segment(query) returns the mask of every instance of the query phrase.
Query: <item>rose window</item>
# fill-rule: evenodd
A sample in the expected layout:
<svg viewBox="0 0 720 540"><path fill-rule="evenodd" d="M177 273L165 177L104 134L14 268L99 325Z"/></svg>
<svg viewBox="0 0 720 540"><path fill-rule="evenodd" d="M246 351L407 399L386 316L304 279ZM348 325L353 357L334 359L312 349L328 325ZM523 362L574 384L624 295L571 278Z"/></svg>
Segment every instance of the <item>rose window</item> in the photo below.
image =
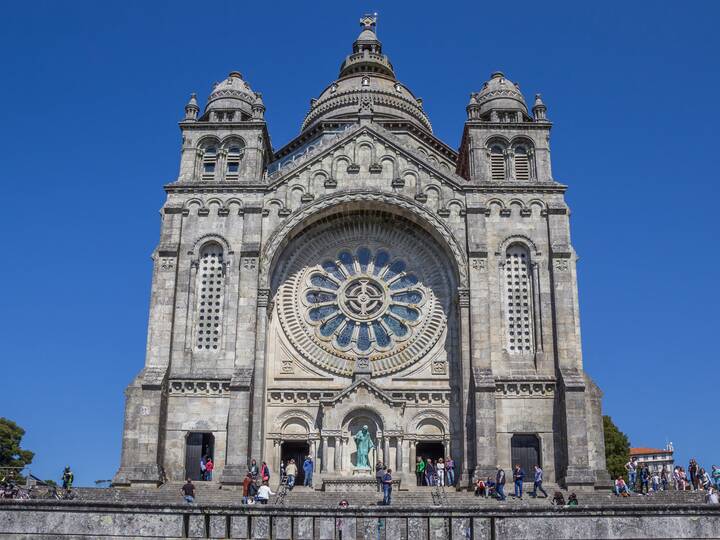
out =
<svg viewBox="0 0 720 540"><path fill-rule="evenodd" d="M342 250L335 260L325 260L307 274L304 298L306 309L306 319L315 329L315 336L342 351L352 350L360 354L389 350L396 344L409 338L412 334L412 328L421 322L423 305L426 299L426 291L415 274L406 270L406 261L392 257L388 251L380 249L373 253L369 248L361 247L354 253Z"/></svg>

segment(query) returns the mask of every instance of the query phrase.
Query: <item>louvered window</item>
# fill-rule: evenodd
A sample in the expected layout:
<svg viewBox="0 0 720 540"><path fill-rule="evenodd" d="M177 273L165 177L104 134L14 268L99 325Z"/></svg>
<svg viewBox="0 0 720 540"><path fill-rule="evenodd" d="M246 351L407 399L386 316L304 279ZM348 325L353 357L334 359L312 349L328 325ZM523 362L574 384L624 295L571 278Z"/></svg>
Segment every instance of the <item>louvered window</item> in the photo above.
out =
<svg viewBox="0 0 720 540"><path fill-rule="evenodd" d="M210 179L214 178L215 171L217 160L217 151L216 147L209 147L204 150L203 156L202 173L203 179Z"/></svg>
<svg viewBox="0 0 720 540"><path fill-rule="evenodd" d="M196 294L197 301L196 316L196 350L202 350L211 351L219 349L221 342L225 275L223 265L223 249L218 243L212 242L202 247L198 268Z"/></svg>
<svg viewBox="0 0 720 540"><path fill-rule="evenodd" d="M238 176L240 169L240 162L242 159L244 152L244 147L239 144L234 144L229 147L227 154L227 176L231 178Z"/></svg>
<svg viewBox="0 0 720 540"><path fill-rule="evenodd" d="M492 146L490 156L491 164L491 179L494 181L500 181L505 180L506 176L505 159L504 152L502 148L498 146Z"/></svg>
<svg viewBox="0 0 720 540"><path fill-rule="evenodd" d="M530 179L530 173L529 158L526 149L522 147L515 148L515 156L514 160L515 168L515 179L521 181L526 181Z"/></svg>
<svg viewBox="0 0 720 540"><path fill-rule="evenodd" d="M525 246L519 244L515 244L507 248L505 266L506 304L506 345L508 352L512 354L532 352L534 350L533 331L534 324L532 309L532 290L531 269L529 257L529 252Z"/></svg>

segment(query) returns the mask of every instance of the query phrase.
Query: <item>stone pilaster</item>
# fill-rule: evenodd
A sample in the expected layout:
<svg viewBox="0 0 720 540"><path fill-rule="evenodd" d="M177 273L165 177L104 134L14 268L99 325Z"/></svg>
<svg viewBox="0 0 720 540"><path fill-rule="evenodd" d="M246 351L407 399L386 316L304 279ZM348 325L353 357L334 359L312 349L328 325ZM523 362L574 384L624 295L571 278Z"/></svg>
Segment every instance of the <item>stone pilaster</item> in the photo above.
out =
<svg viewBox="0 0 720 540"><path fill-rule="evenodd" d="M248 452L249 448L250 412L249 408L251 395L253 368L237 368L230 383L230 402L228 422L228 432L226 462L221 478L222 484L238 484L242 482L249 468Z"/></svg>

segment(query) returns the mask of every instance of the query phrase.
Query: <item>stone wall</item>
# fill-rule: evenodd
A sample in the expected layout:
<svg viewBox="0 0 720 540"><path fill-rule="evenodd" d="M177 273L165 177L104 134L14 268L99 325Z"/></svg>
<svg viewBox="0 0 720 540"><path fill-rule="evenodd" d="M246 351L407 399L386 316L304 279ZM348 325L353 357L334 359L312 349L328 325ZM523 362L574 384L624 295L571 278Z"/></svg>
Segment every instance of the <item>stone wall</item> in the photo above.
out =
<svg viewBox="0 0 720 540"><path fill-rule="evenodd" d="M720 508L707 506L628 505L616 506L564 508L558 510L522 508L499 508L489 512L468 508L461 509L439 508L425 509L394 507L355 508L344 512L318 508L309 509L266 506L242 507L237 506L153 505L31 501L0 501L0 538L104 538L207 538L329 540L341 539L422 540L466 539L485 540L546 538L551 539L603 539L626 538L705 539L720 538Z"/></svg>

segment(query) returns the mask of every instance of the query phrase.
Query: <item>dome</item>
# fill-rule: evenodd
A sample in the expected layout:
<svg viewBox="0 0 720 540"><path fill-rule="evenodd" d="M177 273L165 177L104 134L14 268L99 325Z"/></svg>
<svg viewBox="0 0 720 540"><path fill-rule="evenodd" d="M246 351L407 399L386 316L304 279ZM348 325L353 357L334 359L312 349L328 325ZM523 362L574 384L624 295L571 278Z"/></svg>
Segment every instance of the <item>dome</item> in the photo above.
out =
<svg viewBox="0 0 720 540"><path fill-rule="evenodd" d="M427 131L433 131L430 122L422 107L422 102L404 85L397 81L393 67L387 56L382 53L382 45L374 31L374 20L366 17L361 20L363 28L353 45L353 53L346 57L340 68L339 78L328 86L317 99L312 100L310 110L306 116L302 126L303 131L321 121L354 122L363 113L371 115L376 121L409 121Z"/></svg>
<svg viewBox="0 0 720 540"><path fill-rule="evenodd" d="M523 96L517 84L507 79L502 72L493 72L491 76L490 80L485 83L481 91L471 96L470 106L476 109L479 109L477 114L481 116L492 110L521 110L526 118L528 115L528 110Z"/></svg>
<svg viewBox="0 0 720 540"><path fill-rule="evenodd" d="M229 73L228 77L223 81L216 84L208 99L205 111L216 110L241 110L249 115L252 115L252 106L258 99L257 95L243 79L241 73L234 71Z"/></svg>

